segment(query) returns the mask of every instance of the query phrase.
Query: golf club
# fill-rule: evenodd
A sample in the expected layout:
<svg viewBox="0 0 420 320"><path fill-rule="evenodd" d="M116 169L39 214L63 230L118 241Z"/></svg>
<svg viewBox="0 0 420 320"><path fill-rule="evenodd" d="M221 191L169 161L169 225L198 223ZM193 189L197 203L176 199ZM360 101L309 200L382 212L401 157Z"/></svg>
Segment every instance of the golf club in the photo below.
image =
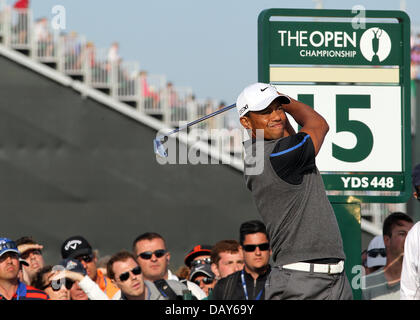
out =
<svg viewBox="0 0 420 320"><path fill-rule="evenodd" d="M162 140L167 137L173 134L183 130L187 128L203 121L212 117L236 107L236 103L228 106L214 112L203 117L186 124L182 127L175 129L167 134L162 136L157 137L154 141L154 149L155 153L162 157L167 157L168 155L163 145Z"/></svg>

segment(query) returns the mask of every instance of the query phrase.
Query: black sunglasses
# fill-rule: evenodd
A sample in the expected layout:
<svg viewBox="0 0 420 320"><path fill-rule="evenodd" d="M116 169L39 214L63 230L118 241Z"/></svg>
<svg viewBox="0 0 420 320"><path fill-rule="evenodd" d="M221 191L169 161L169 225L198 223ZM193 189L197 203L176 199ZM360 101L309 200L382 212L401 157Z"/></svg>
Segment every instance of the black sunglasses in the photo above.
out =
<svg viewBox="0 0 420 320"><path fill-rule="evenodd" d="M191 263L191 267L193 267L203 264L211 264L211 259L209 258L203 258L205 259L200 259L192 261Z"/></svg>
<svg viewBox="0 0 420 320"><path fill-rule="evenodd" d="M200 280L198 280L192 281L198 285L200 285L201 281L202 282L205 284L209 284L213 283L214 279L215 278L209 277L205 277Z"/></svg>
<svg viewBox="0 0 420 320"><path fill-rule="evenodd" d="M383 256L381 257L386 257L386 252L385 248L381 248L379 249L374 249L370 250L367 252L368 256L374 258L378 256L379 255Z"/></svg>
<svg viewBox="0 0 420 320"><path fill-rule="evenodd" d="M66 289L69 290L71 289L75 281L65 278L63 279L62 279L55 281L49 283L42 288L42 290L44 290L49 287L51 287L53 291L58 291L63 287L61 286L65 285Z"/></svg>
<svg viewBox="0 0 420 320"><path fill-rule="evenodd" d="M243 249L247 252L251 252L255 251L257 247L262 251L266 251L269 250L269 243L267 242L268 243L264 243L256 245L251 244L247 245L243 245Z"/></svg>
<svg viewBox="0 0 420 320"><path fill-rule="evenodd" d="M82 260L87 263L91 262L93 259L94 258L92 254L88 255L85 255L76 257L76 259L80 261Z"/></svg>
<svg viewBox="0 0 420 320"><path fill-rule="evenodd" d="M122 273L119 277L119 279L123 282L124 282L129 278L129 274L130 272L135 275L137 275L141 274L141 268L140 266L136 266L138 267L134 267L132 270Z"/></svg>
<svg viewBox="0 0 420 320"><path fill-rule="evenodd" d="M138 257L141 257L143 259L148 260L152 258L153 254L157 257L155 258L160 258L165 255L167 251L164 249L160 249L155 251L154 252L150 251L143 252L139 254L138 253Z"/></svg>

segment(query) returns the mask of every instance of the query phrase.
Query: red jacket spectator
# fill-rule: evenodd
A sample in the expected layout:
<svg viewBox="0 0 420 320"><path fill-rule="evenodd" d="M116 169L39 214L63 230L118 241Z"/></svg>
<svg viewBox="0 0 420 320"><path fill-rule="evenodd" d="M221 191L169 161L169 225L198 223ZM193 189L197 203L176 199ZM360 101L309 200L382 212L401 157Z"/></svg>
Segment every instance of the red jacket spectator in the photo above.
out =
<svg viewBox="0 0 420 320"><path fill-rule="evenodd" d="M19 281L18 287L16 292L15 293L12 298L12 300L49 300L49 298L47 294L43 291L35 288L31 286L28 286L22 282ZM6 300L1 294L0 295L0 300Z"/></svg>
<svg viewBox="0 0 420 320"><path fill-rule="evenodd" d="M28 9L29 5L29 0L17 0L14 5L13 8L18 9Z"/></svg>

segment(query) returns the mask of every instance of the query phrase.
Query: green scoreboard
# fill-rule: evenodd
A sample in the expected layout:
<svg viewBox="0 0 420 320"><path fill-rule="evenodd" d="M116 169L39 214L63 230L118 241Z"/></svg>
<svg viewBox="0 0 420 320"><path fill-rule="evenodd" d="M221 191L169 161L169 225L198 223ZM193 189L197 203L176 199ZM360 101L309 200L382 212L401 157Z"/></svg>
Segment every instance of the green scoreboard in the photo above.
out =
<svg viewBox="0 0 420 320"><path fill-rule="evenodd" d="M356 14L350 10L269 9L261 12L258 21L258 81L272 84L282 92L311 106L327 120L330 130L317 157L317 166L322 174L329 197L339 201L347 201L349 193L359 202L406 202L411 194L410 77L410 22L406 13L399 11L366 11ZM296 129L298 125L289 117Z"/></svg>
<svg viewBox="0 0 420 320"><path fill-rule="evenodd" d="M345 268L355 299L361 299L361 202L377 202L402 203L407 201L411 194L410 70L410 21L406 13L398 11L372 11L285 9L269 9L261 12L258 19L258 81L272 84L280 91L312 107L326 119L330 128L315 162L322 175L327 192L337 218L346 255ZM299 126L289 117L290 122L297 130Z"/></svg>

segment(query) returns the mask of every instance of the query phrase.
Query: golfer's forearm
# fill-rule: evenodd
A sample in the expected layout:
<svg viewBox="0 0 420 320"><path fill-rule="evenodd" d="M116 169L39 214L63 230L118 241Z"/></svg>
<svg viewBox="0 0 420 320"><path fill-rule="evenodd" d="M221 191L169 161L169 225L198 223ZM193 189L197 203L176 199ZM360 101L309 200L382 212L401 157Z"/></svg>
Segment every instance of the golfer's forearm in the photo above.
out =
<svg viewBox="0 0 420 320"><path fill-rule="evenodd" d="M323 117L307 105L303 103L293 99L291 99L291 103L289 104L282 105L284 111L291 115L298 124L302 127L300 131L309 134L312 140L314 147L315 155L317 155L323 143L325 137L329 129L328 124Z"/></svg>
<svg viewBox="0 0 420 320"><path fill-rule="evenodd" d="M302 127L308 126L313 127L320 127L320 126L324 128L324 130L328 131L328 125L324 118L313 109L307 105L301 102L291 98L291 103L282 105L283 109L294 118L295 121Z"/></svg>

